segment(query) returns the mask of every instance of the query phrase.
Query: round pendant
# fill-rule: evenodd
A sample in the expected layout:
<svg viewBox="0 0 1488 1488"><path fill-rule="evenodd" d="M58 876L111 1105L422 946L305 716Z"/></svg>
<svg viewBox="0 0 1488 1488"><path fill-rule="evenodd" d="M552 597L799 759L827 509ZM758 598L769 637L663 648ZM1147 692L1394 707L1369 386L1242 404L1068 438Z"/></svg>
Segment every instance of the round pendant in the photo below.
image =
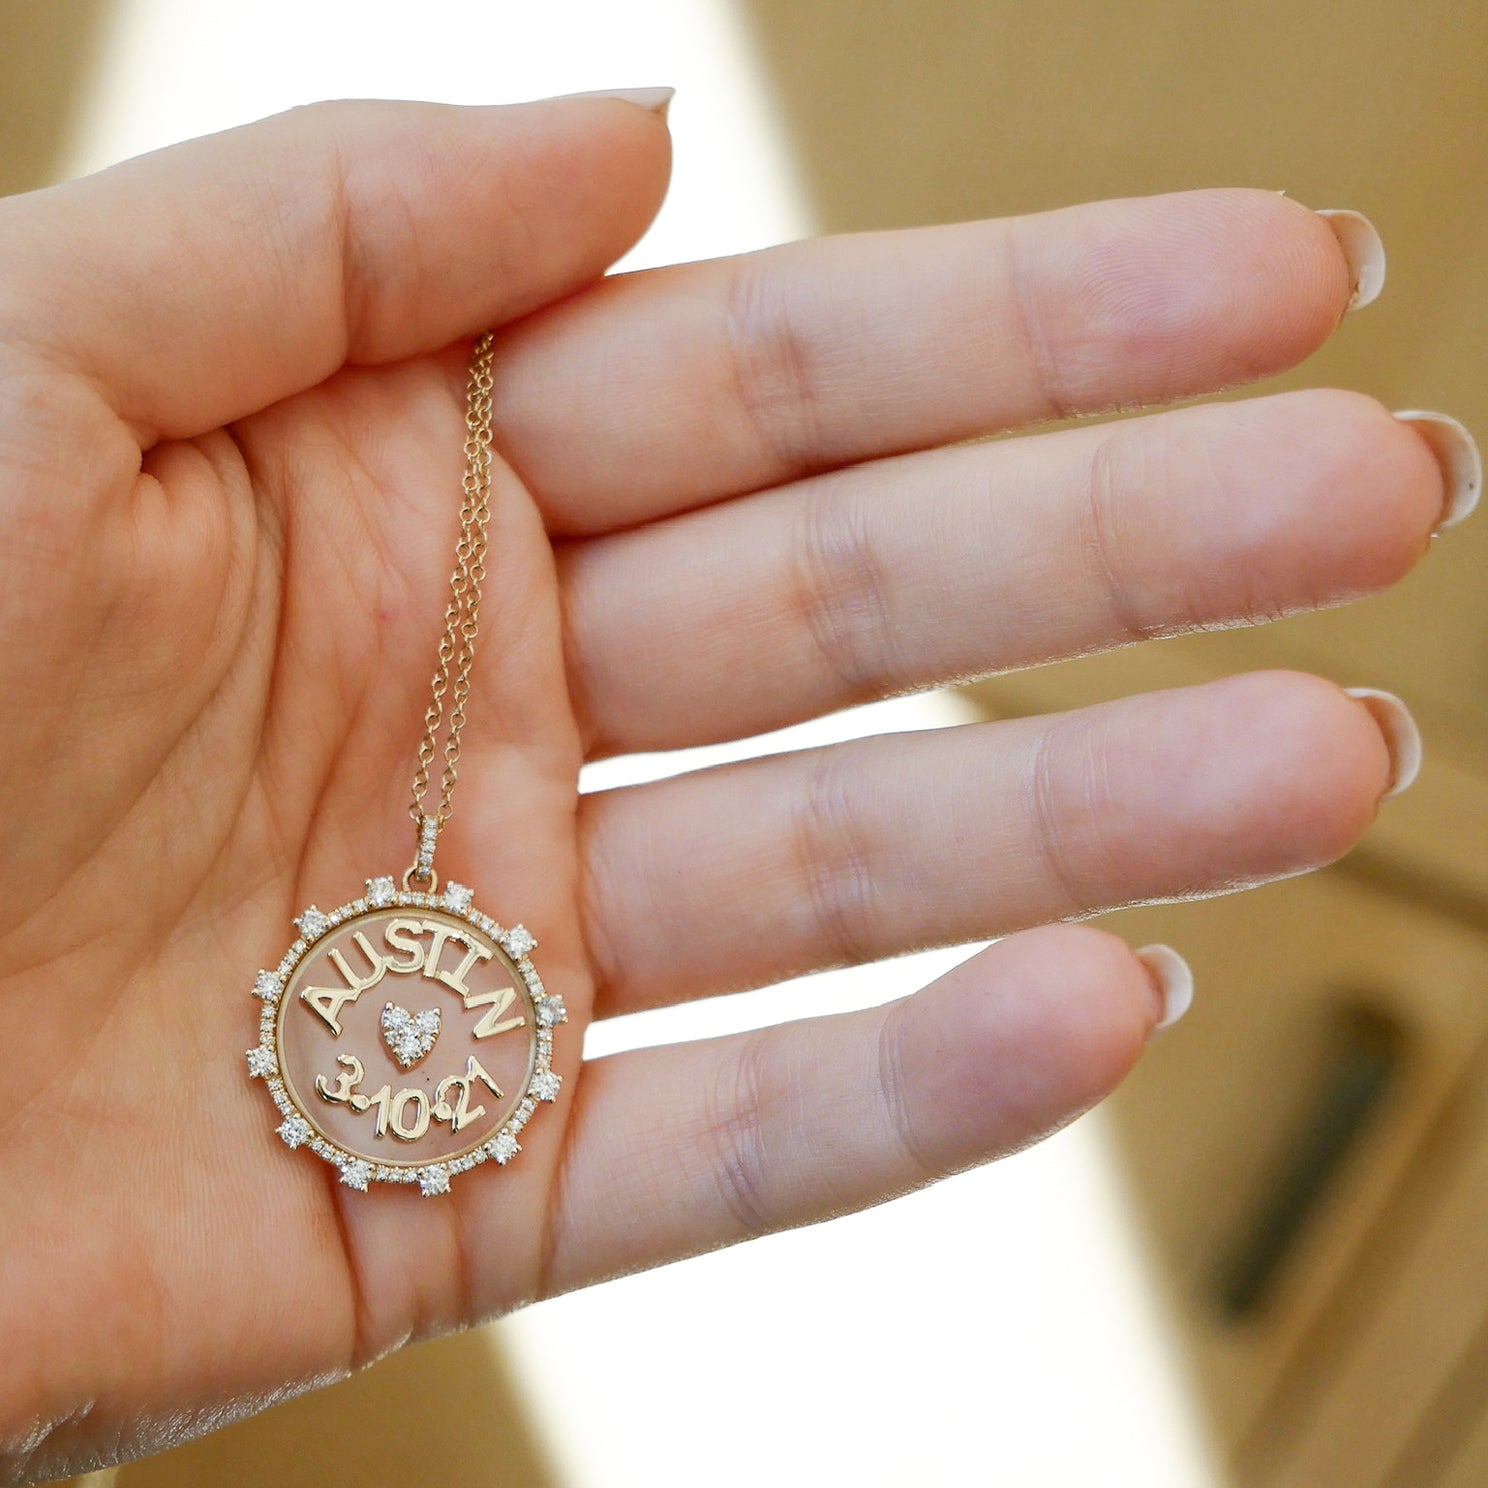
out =
<svg viewBox="0 0 1488 1488"><path fill-rule="evenodd" d="M555 1100L561 1079L550 1067L553 1026L567 1020L561 998L547 994L529 956L537 942L520 924L508 931L473 907L470 889L451 882L440 894L400 891L390 876L368 880L365 897L326 913L311 905L295 922L299 936L276 969L259 971L252 991L262 1002L259 1044L247 1053L250 1076L263 1079L282 1118L276 1132L290 1148L304 1147L339 1169L343 1184L364 1192L371 1183L417 1183L425 1196L447 1192L452 1177L490 1159L504 1165L521 1150L517 1136L542 1102Z"/></svg>

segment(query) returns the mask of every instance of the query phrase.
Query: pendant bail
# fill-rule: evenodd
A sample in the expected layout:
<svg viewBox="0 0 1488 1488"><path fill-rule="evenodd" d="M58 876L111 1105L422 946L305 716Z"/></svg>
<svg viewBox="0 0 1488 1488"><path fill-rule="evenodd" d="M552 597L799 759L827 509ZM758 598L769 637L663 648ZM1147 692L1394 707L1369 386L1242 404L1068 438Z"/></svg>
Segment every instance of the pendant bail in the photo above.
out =
<svg viewBox="0 0 1488 1488"><path fill-rule="evenodd" d="M433 867L434 856L440 824L437 817L424 814L420 818L418 847L415 862L403 875L403 884L406 890L415 882L428 884L431 892L436 888L438 880Z"/></svg>

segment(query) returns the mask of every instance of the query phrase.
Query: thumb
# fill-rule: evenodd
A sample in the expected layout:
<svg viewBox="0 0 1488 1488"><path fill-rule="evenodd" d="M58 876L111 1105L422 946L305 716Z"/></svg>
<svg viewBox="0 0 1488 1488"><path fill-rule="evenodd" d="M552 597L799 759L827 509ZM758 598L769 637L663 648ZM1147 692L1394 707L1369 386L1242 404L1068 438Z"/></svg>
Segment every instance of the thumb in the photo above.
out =
<svg viewBox="0 0 1488 1488"><path fill-rule="evenodd" d="M660 204L670 168L664 89L637 94L564 98L522 105L468 108L419 103L343 102L314 105L148 155L84 179L0 202L0 340L45 367L82 373L147 445L161 438L195 436L315 384L345 363L404 359L530 311L596 277L640 236Z"/></svg>

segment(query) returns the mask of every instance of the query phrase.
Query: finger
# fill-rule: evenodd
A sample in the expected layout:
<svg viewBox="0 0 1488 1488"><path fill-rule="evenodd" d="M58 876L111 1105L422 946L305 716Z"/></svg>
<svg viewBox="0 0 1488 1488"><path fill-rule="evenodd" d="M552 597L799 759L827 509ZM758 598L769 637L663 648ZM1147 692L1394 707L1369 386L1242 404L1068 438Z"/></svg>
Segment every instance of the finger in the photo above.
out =
<svg viewBox="0 0 1488 1488"><path fill-rule="evenodd" d="M375 101L318 105L142 157L95 176L0 203L0 337L89 376L144 441L199 434L321 381L345 362L385 362L427 351L530 310L597 276L637 238L658 207L668 171L669 140L659 111L621 100L583 97L492 109Z"/></svg>
<svg viewBox="0 0 1488 1488"><path fill-rule="evenodd" d="M1360 838L1393 780L1390 749L1370 707L1315 677L1275 672L1254 674L1061 714L875 738L768 757L580 798L587 940L596 966L600 1016L758 985L829 966L867 962L914 949L973 940L1130 903L1213 894L1293 874L1336 859Z"/></svg>
<svg viewBox="0 0 1488 1488"><path fill-rule="evenodd" d="M1311 391L874 462L641 528L567 545L561 552L570 682L591 755L670 748L748 736L870 699L1188 630L1257 621L1353 599L1394 583L1418 560L1444 508L1443 474L1425 441L1371 400L1348 392Z"/></svg>
<svg viewBox="0 0 1488 1488"><path fill-rule="evenodd" d="M1325 220L1272 192L1218 190L1096 204L1023 218L801 243L731 259L619 277L506 335L500 349L496 416L503 444L542 499L553 530L571 533L603 531L837 465L1092 410L1161 402L1238 383L1292 366L1329 336L1348 304L1352 270Z"/></svg>
<svg viewBox="0 0 1488 1488"><path fill-rule="evenodd" d="M1147 967L1117 939L1088 927L1060 926L1030 932L992 946L911 997L885 1007L791 1023L731 1037L630 1052L586 1063L557 1194L547 1292L558 1292L770 1232L859 1209L1025 1146L1097 1102L1125 1076L1164 1009L1162 990Z"/></svg>

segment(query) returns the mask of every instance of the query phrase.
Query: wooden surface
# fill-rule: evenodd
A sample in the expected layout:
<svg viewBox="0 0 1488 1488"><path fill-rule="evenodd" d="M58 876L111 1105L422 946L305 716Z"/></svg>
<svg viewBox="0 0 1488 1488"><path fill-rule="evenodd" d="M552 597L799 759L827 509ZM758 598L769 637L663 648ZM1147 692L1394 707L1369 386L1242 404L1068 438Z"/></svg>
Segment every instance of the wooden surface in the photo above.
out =
<svg viewBox="0 0 1488 1488"><path fill-rule="evenodd" d="M399 1488L428 1485L477 1485L481 1488L556 1488L556 1479L528 1418L495 1334L479 1330L403 1350L348 1381L297 1399L184 1446L119 1470L112 1488L221 1488L307 1488L311 1485Z"/></svg>
<svg viewBox="0 0 1488 1488"><path fill-rule="evenodd" d="M76 104L87 88L96 52L104 37L113 0L5 0L0 6L0 151L0 196L51 183L62 158Z"/></svg>
<svg viewBox="0 0 1488 1488"><path fill-rule="evenodd" d="M1444 1181L1421 1205L1416 1228L1376 1306L1324 1388L1294 1420L1295 1429L1256 1444L1244 1480L1272 1488L1408 1488L1437 1483L1450 1471L1461 1481L1483 1484L1485 1477L1461 1478L1461 1447L1483 1432L1488 1390L1488 1358L1484 1355L1488 1310L1480 1242L1488 1227L1488 1068L1481 1067L1435 1135L1433 1160Z"/></svg>

